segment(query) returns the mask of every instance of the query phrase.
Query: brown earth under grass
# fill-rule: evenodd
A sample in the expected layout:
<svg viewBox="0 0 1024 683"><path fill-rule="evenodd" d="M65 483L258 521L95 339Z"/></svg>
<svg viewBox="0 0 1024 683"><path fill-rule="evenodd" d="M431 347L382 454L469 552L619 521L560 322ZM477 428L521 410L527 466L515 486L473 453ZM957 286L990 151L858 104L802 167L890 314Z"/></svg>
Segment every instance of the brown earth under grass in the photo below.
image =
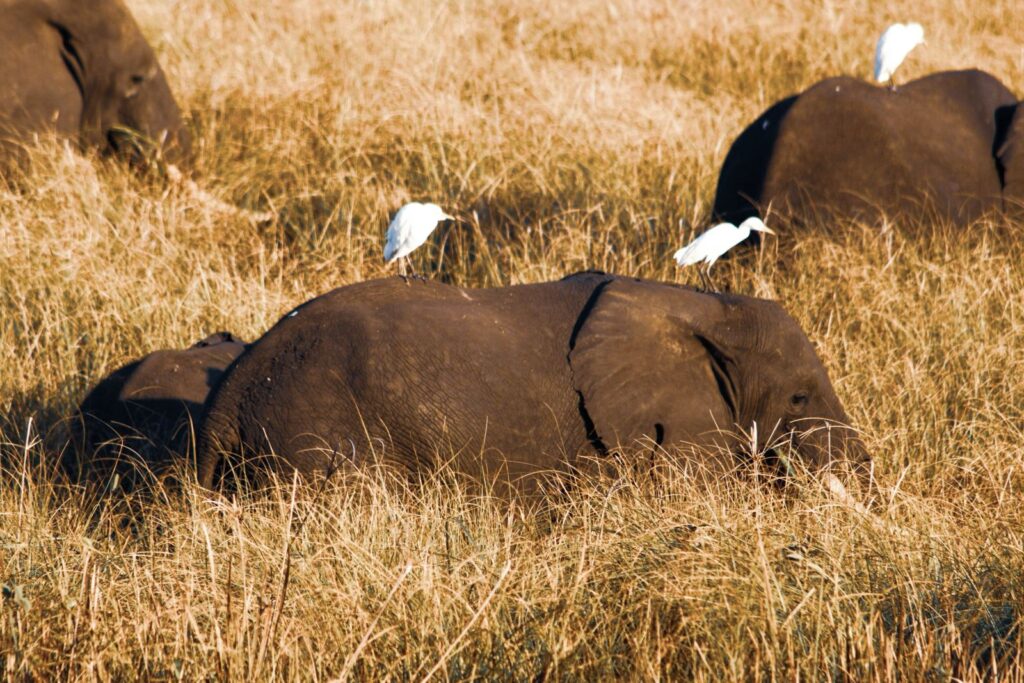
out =
<svg viewBox="0 0 1024 683"><path fill-rule="evenodd" d="M872 524L799 481L786 496L742 480L699 486L678 461L589 482L531 512L471 496L463 484L443 474L414 488L370 473L356 486L292 487L230 501L207 499L193 484L129 502L60 489L49 475L61 454L64 419L94 382L113 367L155 348L184 345L222 328L254 339L291 307L330 288L386 274L379 255L388 214L407 199L431 199L471 217L466 226L444 230L415 259L432 276L470 286L537 282L587 268L686 282L667 257L707 223L717 168L733 136L767 104L830 74L868 74L876 35L889 21L913 18L925 24L928 42L907 60L901 80L946 68L981 66L1024 95L1024 57L1016 2L792 2L393 2L301 0L289 3L131 2L193 124L202 183L227 200L278 215L268 226L220 214L152 178L44 142L25 174L0 183L0 666L6 678L163 679L691 679L923 680L1024 678L1024 252L1021 225L992 221L959 232L913 220L883 226L825 225L784 232L760 251L715 266L731 290L780 299L814 339L852 419L863 429L887 497L880 509L904 534Z"/></svg>

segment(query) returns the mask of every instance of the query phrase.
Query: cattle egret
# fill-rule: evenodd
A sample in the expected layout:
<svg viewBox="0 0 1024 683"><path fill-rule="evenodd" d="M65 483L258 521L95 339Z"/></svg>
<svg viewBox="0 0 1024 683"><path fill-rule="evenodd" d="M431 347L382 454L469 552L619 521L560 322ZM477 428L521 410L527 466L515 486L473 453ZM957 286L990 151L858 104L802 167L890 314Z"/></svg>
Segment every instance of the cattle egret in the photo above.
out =
<svg viewBox="0 0 1024 683"><path fill-rule="evenodd" d="M715 225L695 239L691 243L675 252L673 256L679 266L684 267L703 262L707 265L704 270L699 271L706 288L710 289L710 269L719 258L733 247L745 240L754 231L775 234L755 215L743 221L739 227L731 223L725 222Z"/></svg>
<svg viewBox="0 0 1024 683"><path fill-rule="evenodd" d="M911 51L918 45L924 43L924 29L919 23L895 23L887 28L880 37L876 47L874 71L875 82L882 83L889 82L894 90L893 74Z"/></svg>
<svg viewBox="0 0 1024 683"><path fill-rule="evenodd" d="M406 278L405 265L409 254L422 245L440 222L455 219L443 211L437 204L429 203L410 202L401 207L395 215L388 228L384 250L384 259L386 264L399 260L399 272L402 277Z"/></svg>

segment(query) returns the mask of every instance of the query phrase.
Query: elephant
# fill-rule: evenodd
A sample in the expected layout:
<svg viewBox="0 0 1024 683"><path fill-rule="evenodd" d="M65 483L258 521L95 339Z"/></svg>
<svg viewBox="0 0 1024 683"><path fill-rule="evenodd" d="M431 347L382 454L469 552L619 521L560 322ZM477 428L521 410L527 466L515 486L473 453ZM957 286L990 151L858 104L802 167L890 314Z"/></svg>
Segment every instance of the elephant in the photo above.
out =
<svg viewBox="0 0 1024 683"><path fill-rule="evenodd" d="M0 4L0 26L4 27L5 40L0 46L0 161L18 160L23 143L34 135L51 133L78 140L83 147L124 154L137 160L139 152L151 142L158 144L169 161L187 161L191 140L162 68L126 6L119 0L98 0L90 3L76 0L13 0Z"/></svg>
<svg viewBox="0 0 1024 683"><path fill-rule="evenodd" d="M100 381L83 399L71 424L73 447L66 452L63 464L65 472L72 481L107 481L115 472L126 489L145 469L157 474L165 471L188 449L192 427L198 420L200 410L212 388L216 386L226 369L244 350L246 344L228 332L217 332L184 349L155 351L116 370Z"/></svg>
<svg viewBox="0 0 1024 683"><path fill-rule="evenodd" d="M862 475L871 459L851 426L808 337L778 303L738 295L701 293L685 287L588 271L547 283L476 289L389 277L341 287L311 300L286 315L246 350L211 396L200 422L197 451L198 480L208 489L272 475L313 474L383 462L415 479L444 460L475 483L482 477L512 495L533 495L547 474L572 470L613 453L627 454L637 447L689 447L706 472L733 469L749 459L750 438L741 434L756 425L756 448L764 449L785 440L813 472L838 465Z"/></svg>
<svg viewBox="0 0 1024 683"><path fill-rule="evenodd" d="M1002 209L1002 180L996 155L1007 128L1016 97L992 75L976 70L938 72L890 90L847 76L825 79L797 95L781 99L750 124L733 143L720 170L713 211L718 218L737 223L751 216L769 212L800 221L837 217L876 222L883 216L927 214L962 226L992 211Z"/></svg>
<svg viewBox="0 0 1024 683"><path fill-rule="evenodd" d="M1017 216L1024 215L1024 107L1018 102L1010 115L1010 121L1005 139L1000 146L998 157L1003 180L1004 200L1007 210Z"/></svg>

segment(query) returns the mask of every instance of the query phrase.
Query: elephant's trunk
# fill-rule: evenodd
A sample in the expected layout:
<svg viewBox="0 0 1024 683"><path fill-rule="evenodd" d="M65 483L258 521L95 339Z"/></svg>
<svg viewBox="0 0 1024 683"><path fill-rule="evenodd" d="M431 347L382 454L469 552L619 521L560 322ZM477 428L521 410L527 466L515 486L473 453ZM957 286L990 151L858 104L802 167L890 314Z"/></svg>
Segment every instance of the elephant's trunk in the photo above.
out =
<svg viewBox="0 0 1024 683"><path fill-rule="evenodd" d="M796 433L796 449L812 469L822 472L837 473L847 480L856 482L861 491L871 496L874 489L872 460L865 446L854 429L841 422L819 424L805 431Z"/></svg>
<svg viewBox="0 0 1024 683"><path fill-rule="evenodd" d="M861 439L849 429L847 429L848 434L843 438L842 449L840 455L840 469L859 485L860 492L866 496L870 504L877 496L877 484L874 477L873 461Z"/></svg>
<svg viewBox="0 0 1024 683"><path fill-rule="evenodd" d="M222 456L217 452L204 449L199 458L197 470L197 479L200 486L205 489L212 490L215 485L216 473Z"/></svg>
<svg viewBox="0 0 1024 683"><path fill-rule="evenodd" d="M235 420L220 410L214 410L209 403L207 411L201 420L196 449L198 483L205 489L212 490L219 484L218 476L223 476L225 468L225 458L241 452L241 440Z"/></svg>

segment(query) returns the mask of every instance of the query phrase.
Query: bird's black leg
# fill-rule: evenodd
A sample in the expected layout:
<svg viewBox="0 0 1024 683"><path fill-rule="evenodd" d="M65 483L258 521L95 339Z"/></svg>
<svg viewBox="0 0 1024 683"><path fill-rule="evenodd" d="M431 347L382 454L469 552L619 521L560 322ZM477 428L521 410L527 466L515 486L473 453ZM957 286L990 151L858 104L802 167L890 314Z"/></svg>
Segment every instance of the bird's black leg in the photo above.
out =
<svg viewBox="0 0 1024 683"><path fill-rule="evenodd" d="M709 279L705 272L703 268L698 267L698 271L700 278L701 284L700 291L705 292L711 291Z"/></svg>
<svg viewBox="0 0 1024 683"><path fill-rule="evenodd" d="M711 293L719 293L719 291L714 285L712 279L710 275L710 267L704 273L705 280L707 287L707 291Z"/></svg>
<svg viewBox="0 0 1024 683"><path fill-rule="evenodd" d="M398 259L399 269L399 275L407 286L409 285L409 278L406 273L406 264L405 262L407 257L401 257Z"/></svg>

